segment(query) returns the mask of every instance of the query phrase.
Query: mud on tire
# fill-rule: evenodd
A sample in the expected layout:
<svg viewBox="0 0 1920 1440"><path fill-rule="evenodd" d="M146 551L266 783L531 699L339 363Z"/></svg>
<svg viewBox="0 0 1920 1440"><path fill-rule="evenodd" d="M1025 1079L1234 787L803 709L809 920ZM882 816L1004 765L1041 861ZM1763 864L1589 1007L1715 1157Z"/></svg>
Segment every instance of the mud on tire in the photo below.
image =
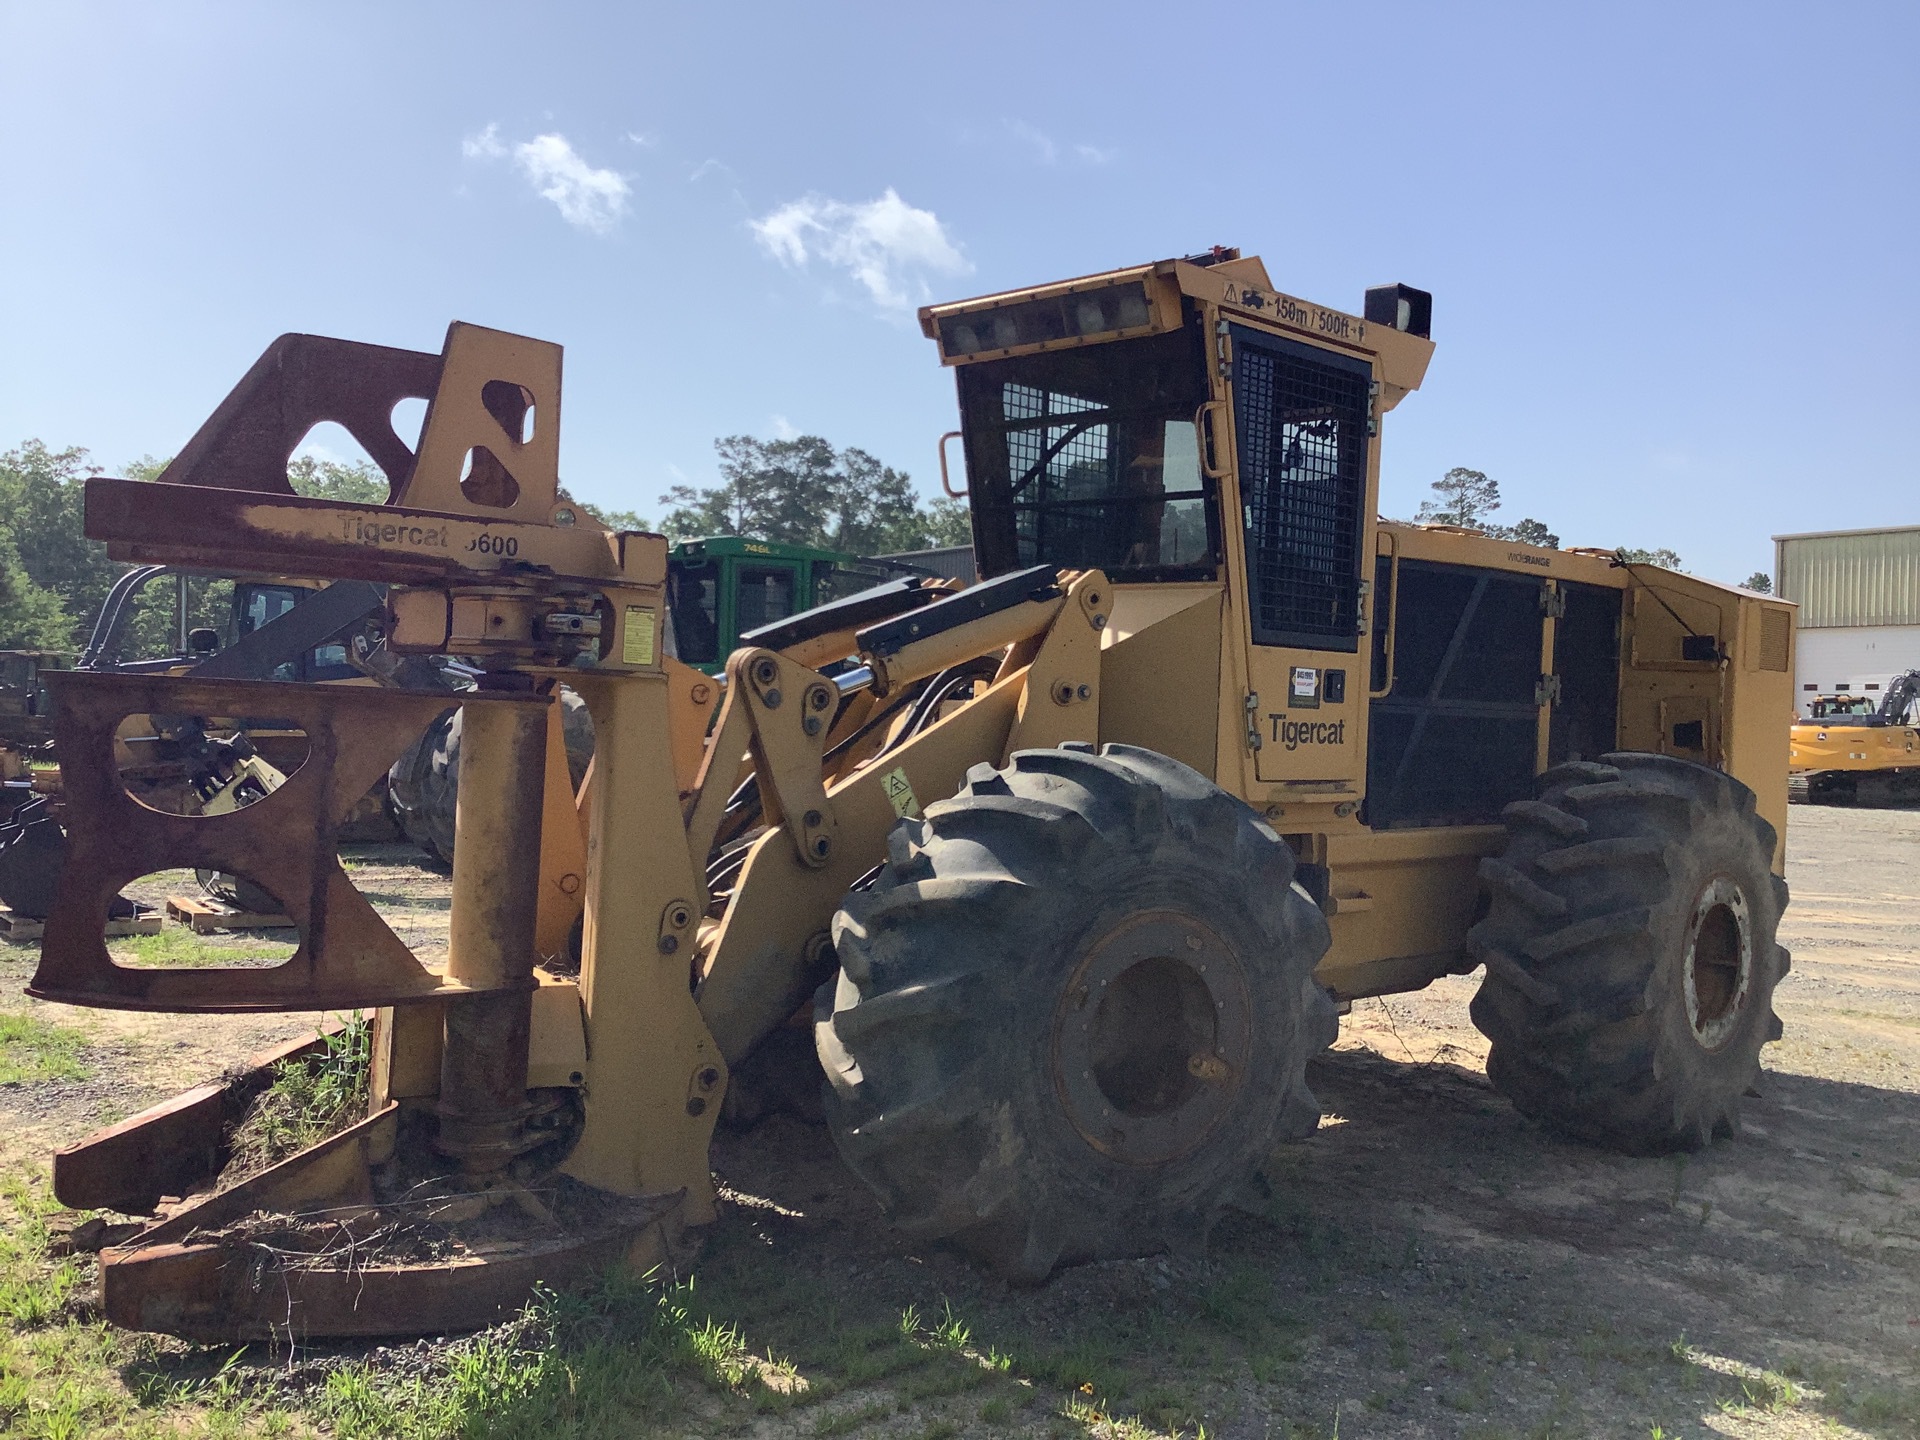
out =
<svg viewBox="0 0 1920 1440"><path fill-rule="evenodd" d="M1723 772L1669 757L1623 753L1559 766L1540 777L1538 797L1506 808L1507 848L1480 865L1491 909L1469 933L1469 952L1487 967L1471 1016L1491 1042L1488 1077L1523 1113L1569 1135L1635 1154L1694 1149L1737 1129L1740 1100L1758 1076L1760 1047L1781 1034L1771 997L1790 960L1774 938L1788 895L1785 881L1770 873L1777 833L1755 810L1753 792Z"/></svg>
<svg viewBox="0 0 1920 1440"><path fill-rule="evenodd" d="M870 889L849 894L832 927L842 972L816 996L816 1045L827 1076L826 1116L842 1155L911 1237L955 1241L1010 1277L1037 1282L1060 1263L1198 1247L1222 1204L1246 1197L1275 1142L1312 1132L1320 1115L1302 1071L1334 1039L1333 1003L1311 976L1330 939L1324 917L1293 881L1292 853L1250 809L1184 765L1148 751L1113 745L1021 752L1004 771L976 765L961 793L891 832L888 862Z"/></svg>

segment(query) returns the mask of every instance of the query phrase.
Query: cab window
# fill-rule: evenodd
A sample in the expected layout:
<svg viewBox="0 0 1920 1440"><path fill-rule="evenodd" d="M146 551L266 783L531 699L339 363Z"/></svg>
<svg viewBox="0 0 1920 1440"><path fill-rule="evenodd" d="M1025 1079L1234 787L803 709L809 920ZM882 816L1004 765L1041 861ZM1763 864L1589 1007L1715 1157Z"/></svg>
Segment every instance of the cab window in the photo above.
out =
<svg viewBox="0 0 1920 1440"><path fill-rule="evenodd" d="M680 660L691 665L711 664L719 660L720 642L717 609L719 568L717 562L708 560L697 564L674 563L669 572L669 602L677 655Z"/></svg>
<svg viewBox="0 0 1920 1440"><path fill-rule="evenodd" d="M738 572L736 626L738 634L743 636L763 626L788 617L794 613L796 569L788 566L742 565Z"/></svg>
<svg viewBox="0 0 1920 1440"><path fill-rule="evenodd" d="M1170 334L962 367L958 378L983 577L1037 564L1102 569L1119 580L1213 578L1218 563L1218 524L1212 483L1202 474L1194 416L1207 395L1205 366L1196 328Z"/></svg>

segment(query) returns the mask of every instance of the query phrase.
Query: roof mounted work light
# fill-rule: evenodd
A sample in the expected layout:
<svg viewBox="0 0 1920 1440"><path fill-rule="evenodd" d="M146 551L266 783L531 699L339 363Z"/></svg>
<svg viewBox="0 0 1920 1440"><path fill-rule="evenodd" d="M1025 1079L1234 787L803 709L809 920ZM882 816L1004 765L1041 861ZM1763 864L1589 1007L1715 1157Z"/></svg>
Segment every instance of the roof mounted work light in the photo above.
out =
<svg viewBox="0 0 1920 1440"><path fill-rule="evenodd" d="M1369 287L1365 293L1364 317L1368 323L1385 325L1421 338L1430 338L1432 297L1430 293L1403 284Z"/></svg>

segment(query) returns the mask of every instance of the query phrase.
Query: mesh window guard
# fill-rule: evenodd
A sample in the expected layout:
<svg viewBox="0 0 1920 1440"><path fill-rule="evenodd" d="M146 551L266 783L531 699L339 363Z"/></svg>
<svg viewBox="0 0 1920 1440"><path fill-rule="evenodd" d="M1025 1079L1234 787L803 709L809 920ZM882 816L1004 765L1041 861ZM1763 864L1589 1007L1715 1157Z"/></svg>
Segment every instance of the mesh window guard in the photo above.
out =
<svg viewBox="0 0 1920 1440"><path fill-rule="evenodd" d="M1359 561L1366 482L1366 450L1370 370L1361 362L1234 327L1235 403L1253 635L1256 644L1357 651Z"/></svg>
<svg viewBox="0 0 1920 1440"><path fill-rule="evenodd" d="M1202 473L1194 415L1207 393L1205 357L1193 327L1182 332L962 367L959 378L980 572L987 577L1036 564L1101 568L1119 582L1210 578L1217 572L1219 531L1214 488Z"/></svg>

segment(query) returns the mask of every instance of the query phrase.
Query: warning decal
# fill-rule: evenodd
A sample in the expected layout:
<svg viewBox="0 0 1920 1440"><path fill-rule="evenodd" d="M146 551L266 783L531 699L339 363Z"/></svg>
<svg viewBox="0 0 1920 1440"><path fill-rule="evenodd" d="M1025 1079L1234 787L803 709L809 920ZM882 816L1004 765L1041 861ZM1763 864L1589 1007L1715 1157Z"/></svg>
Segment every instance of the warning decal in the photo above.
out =
<svg viewBox="0 0 1920 1440"><path fill-rule="evenodd" d="M622 664L650 667L654 662L656 621L655 612L647 607L625 606L625 619L622 649Z"/></svg>
<svg viewBox="0 0 1920 1440"><path fill-rule="evenodd" d="M882 787L897 817L918 818L921 812L916 796L903 767L896 767L882 777Z"/></svg>

